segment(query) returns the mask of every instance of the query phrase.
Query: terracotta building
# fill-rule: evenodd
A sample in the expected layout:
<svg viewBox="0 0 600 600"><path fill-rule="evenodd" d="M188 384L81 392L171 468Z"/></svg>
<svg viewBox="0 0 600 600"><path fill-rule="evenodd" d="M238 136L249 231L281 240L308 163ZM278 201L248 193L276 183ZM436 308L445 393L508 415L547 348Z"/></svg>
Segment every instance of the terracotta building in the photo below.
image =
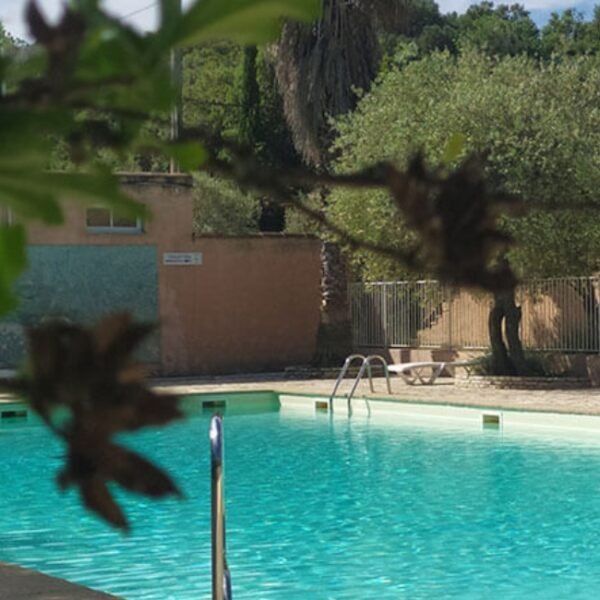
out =
<svg viewBox="0 0 600 600"><path fill-rule="evenodd" d="M74 201L65 207L65 222L61 227L29 226L29 268L18 284L20 307L0 324L0 368L12 368L18 365L25 353L24 328L50 316L92 323L110 312L128 310L141 320L159 323L157 333L144 348L141 357L157 374L205 374L279 369L288 365L308 363L314 354L319 320L319 241L308 237L275 235L262 235L239 238L193 237L192 181L185 175L137 174L120 176L123 188L146 205L154 216L149 222L120 218L107 209L85 206Z"/></svg>

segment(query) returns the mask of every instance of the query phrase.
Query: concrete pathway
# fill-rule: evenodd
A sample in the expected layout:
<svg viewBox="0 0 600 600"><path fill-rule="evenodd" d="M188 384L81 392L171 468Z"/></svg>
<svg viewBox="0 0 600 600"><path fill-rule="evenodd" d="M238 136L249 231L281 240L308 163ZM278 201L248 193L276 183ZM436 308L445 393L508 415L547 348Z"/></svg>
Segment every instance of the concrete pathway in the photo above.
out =
<svg viewBox="0 0 600 600"><path fill-rule="evenodd" d="M31 570L8 564L0 563L0 600L119 600L117 597L72 584L62 580L47 576Z"/></svg>

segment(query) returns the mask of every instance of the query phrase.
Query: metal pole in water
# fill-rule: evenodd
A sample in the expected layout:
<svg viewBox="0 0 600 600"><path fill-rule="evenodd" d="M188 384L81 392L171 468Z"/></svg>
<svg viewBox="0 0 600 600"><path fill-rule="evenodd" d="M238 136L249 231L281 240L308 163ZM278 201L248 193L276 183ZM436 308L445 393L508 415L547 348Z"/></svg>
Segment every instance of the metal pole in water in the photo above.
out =
<svg viewBox="0 0 600 600"><path fill-rule="evenodd" d="M212 600L231 600L231 580L226 558L225 519L223 479L223 429L221 416L216 415L211 418L209 434L211 450L211 520L212 542Z"/></svg>

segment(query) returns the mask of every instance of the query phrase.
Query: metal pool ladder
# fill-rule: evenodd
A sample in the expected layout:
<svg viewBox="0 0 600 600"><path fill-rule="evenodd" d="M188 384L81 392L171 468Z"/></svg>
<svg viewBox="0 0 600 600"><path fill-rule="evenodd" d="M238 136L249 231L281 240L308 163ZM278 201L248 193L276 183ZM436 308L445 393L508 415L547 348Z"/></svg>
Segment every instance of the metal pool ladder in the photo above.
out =
<svg viewBox="0 0 600 600"><path fill-rule="evenodd" d="M344 377L352 363L357 359L362 360L362 364L354 381L351 389L347 397L348 414L352 415L352 407L351 400L366 370L368 374L370 389L373 394L375 390L373 385L371 364L374 360L382 363L386 380L388 394L392 394L389 376L388 366L385 358L379 355L370 355L366 357L361 354L352 354L347 357L339 374L328 402L330 414L334 411L334 397Z"/></svg>
<svg viewBox="0 0 600 600"><path fill-rule="evenodd" d="M212 600L231 600L232 596L231 589L231 579L226 557L226 534L224 500L223 467L223 433L222 416L214 415L211 419L209 432L211 452L211 520L212 542Z"/></svg>

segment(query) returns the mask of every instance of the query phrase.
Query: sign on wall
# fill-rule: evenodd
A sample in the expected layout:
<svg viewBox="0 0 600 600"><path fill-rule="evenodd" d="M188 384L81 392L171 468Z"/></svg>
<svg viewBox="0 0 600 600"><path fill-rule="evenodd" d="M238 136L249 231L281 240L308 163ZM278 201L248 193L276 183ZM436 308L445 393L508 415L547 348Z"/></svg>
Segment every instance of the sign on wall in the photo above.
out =
<svg viewBox="0 0 600 600"><path fill-rule="evenodd" d="M203 264L203 255L199 252L165 252L163 255L163 264L169 266L194 266Z"/></svg>

